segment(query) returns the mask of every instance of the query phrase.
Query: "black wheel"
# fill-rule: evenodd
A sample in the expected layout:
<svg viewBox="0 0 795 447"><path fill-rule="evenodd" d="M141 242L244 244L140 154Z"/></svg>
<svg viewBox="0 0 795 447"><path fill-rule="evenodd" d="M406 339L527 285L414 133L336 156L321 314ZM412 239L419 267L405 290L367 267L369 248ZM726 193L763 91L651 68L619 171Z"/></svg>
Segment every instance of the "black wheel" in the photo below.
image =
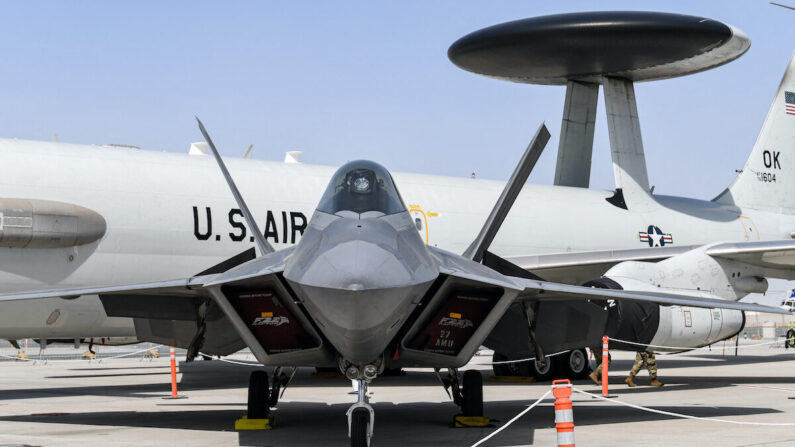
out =
<svg viewBox="0 0 795 447"><path fill-rule="evenodd" d="M547 357L541 360L535 360L529 363L531 374L537 381L545 381L551 379L555 373L555 363L552 358Z"/></svg>
<svg viewBox="0 0 795 447"><path fill-rule="evenodd" d="M795 347L795 329L790 328L786 333L785 348L788 348Z"/></svg>
<svg viewBox="0 0 795 447"><path fill-rule="evenodd" d="M492 365L493 370L495 375L500 376L508 376L531 377L530 363L533 361L523 361L525 362L507 363ZM507 355L495 352L493 355L493 362L500 362L510 360Z"/></svg>
<svg viewBox="0 0 795 447"><path fill-rule="evenodd" d="M351 420L351 431L350 433L351 447L369 447L368 438L368 433L370 422L370 413L366 408L358 407L353 410Z"/></svg>
<svg viewBox="0 0 795 447"><path fill-rule="evenodd" d="M462 386L462 396L463 398L461 406L462 412L464 416L483 416L483 385L482 374L477 370L468 370L463 373Z"/></svg>
<svg viewBox="0 0 795 447"><path fill-rule="evenodd" d="M247 415L248 419L264 419L268 417L269 411L268 401L269 395L269 386L268 375L266 371L259 370L251 372L248 392Z"/></svg>
<svg viewBox="0 0 795 447"><path fill-rule="evenodd" d="M578 350L573 350L565 354L562 354L554 357L555 369L558 375L573 380L577 380L585 378L590 372L590 367L585 349L580 349Z"/></svg>

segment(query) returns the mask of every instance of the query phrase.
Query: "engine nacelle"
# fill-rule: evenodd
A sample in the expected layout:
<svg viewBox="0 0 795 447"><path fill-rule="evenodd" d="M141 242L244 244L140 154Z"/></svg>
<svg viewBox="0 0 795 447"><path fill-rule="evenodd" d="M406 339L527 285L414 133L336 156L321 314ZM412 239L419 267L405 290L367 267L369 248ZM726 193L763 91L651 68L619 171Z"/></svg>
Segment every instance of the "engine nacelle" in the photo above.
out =
<svg viewBox="0 0 795 447"><path fill-rule="evenodd" d="M744 311L724 309L712 309L676 306L660 306L660 315L658 329L649 344L663 346L686 347L702 347L726 339L738 334L742 329L745 323ZM655 350L665 350L656 347Z"/></svg>
<svg viewBox="0 0 795 447"><path fill-rule="evenodd" d="M741 331L745 323L744 311L714 308L713 309L672 305L668 306L650 303L617 300L606 303L608 308L608 318L605 333L613 339L623 340L644 345L667 346L671 349L655 347L649 349L657 351L681 351L682 349L702 347L732 337ZM628 290L644 290L651 291L660 289L624 278L613 278L603 277L585 284L588 286ZM611 342L611 348L636 351L642 350L644 346L615 342Z"/></svg>

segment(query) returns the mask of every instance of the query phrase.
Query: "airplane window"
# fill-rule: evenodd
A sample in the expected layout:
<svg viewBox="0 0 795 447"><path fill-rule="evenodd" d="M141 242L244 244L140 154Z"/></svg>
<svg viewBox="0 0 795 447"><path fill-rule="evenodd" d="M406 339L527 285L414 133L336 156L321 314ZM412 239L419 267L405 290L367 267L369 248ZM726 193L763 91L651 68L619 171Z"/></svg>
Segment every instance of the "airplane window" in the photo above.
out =
<svg viewBox="0 0 795 447"><path fill-rule="evenodd" d="M415 225L418 231L422 231L422 220L419 218L415 218Z"/></svg>
<svg viewBox="0 0 795 447"><path fill-rule="evenodd" d="M371 211L377 211L387 215L406 211L406 208L396 188L388 171L383 167L374 162L363 160L356 160L343 165L334 175L318 205L317 210L325 213L334 214L341 211L351 211L359 214Z"/></svg>

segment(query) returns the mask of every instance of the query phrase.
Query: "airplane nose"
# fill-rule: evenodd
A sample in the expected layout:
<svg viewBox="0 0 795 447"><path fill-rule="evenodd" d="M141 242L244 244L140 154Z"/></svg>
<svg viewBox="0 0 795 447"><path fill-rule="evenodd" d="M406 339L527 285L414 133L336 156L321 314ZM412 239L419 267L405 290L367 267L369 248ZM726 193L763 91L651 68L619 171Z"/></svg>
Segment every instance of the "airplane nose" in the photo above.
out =
<svg viewBox="0 0 795 447"><path fill-rule="evenodd" d="M430 275L429 269L407 262L404 256L377 243L360 240L350 240L327 249L302 268L299 276L285 270L285 277L304 303L308 311L326 337L341 355L351 362L366 363L376 360L394 337L413 308L420 300L431 284L436 275Z"/></svg>

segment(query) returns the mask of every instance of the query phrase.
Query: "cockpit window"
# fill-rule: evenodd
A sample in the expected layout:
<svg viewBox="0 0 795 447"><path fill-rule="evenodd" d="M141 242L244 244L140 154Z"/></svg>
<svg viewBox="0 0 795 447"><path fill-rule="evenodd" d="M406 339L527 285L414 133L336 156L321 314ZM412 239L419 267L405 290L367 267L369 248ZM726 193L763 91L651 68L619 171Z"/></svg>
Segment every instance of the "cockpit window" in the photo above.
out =
<svg viewBox="0 0 795 447"><path fill-rule="evenodd" d="M332 179L317 208L318 211L333 214L343 211L350 211L360 214L371 211L376 211L387 215L405 211L406 208L396 188L388 171L383 167L371 161L360 160L350 162L344 165L333 175Z"/></svg>

